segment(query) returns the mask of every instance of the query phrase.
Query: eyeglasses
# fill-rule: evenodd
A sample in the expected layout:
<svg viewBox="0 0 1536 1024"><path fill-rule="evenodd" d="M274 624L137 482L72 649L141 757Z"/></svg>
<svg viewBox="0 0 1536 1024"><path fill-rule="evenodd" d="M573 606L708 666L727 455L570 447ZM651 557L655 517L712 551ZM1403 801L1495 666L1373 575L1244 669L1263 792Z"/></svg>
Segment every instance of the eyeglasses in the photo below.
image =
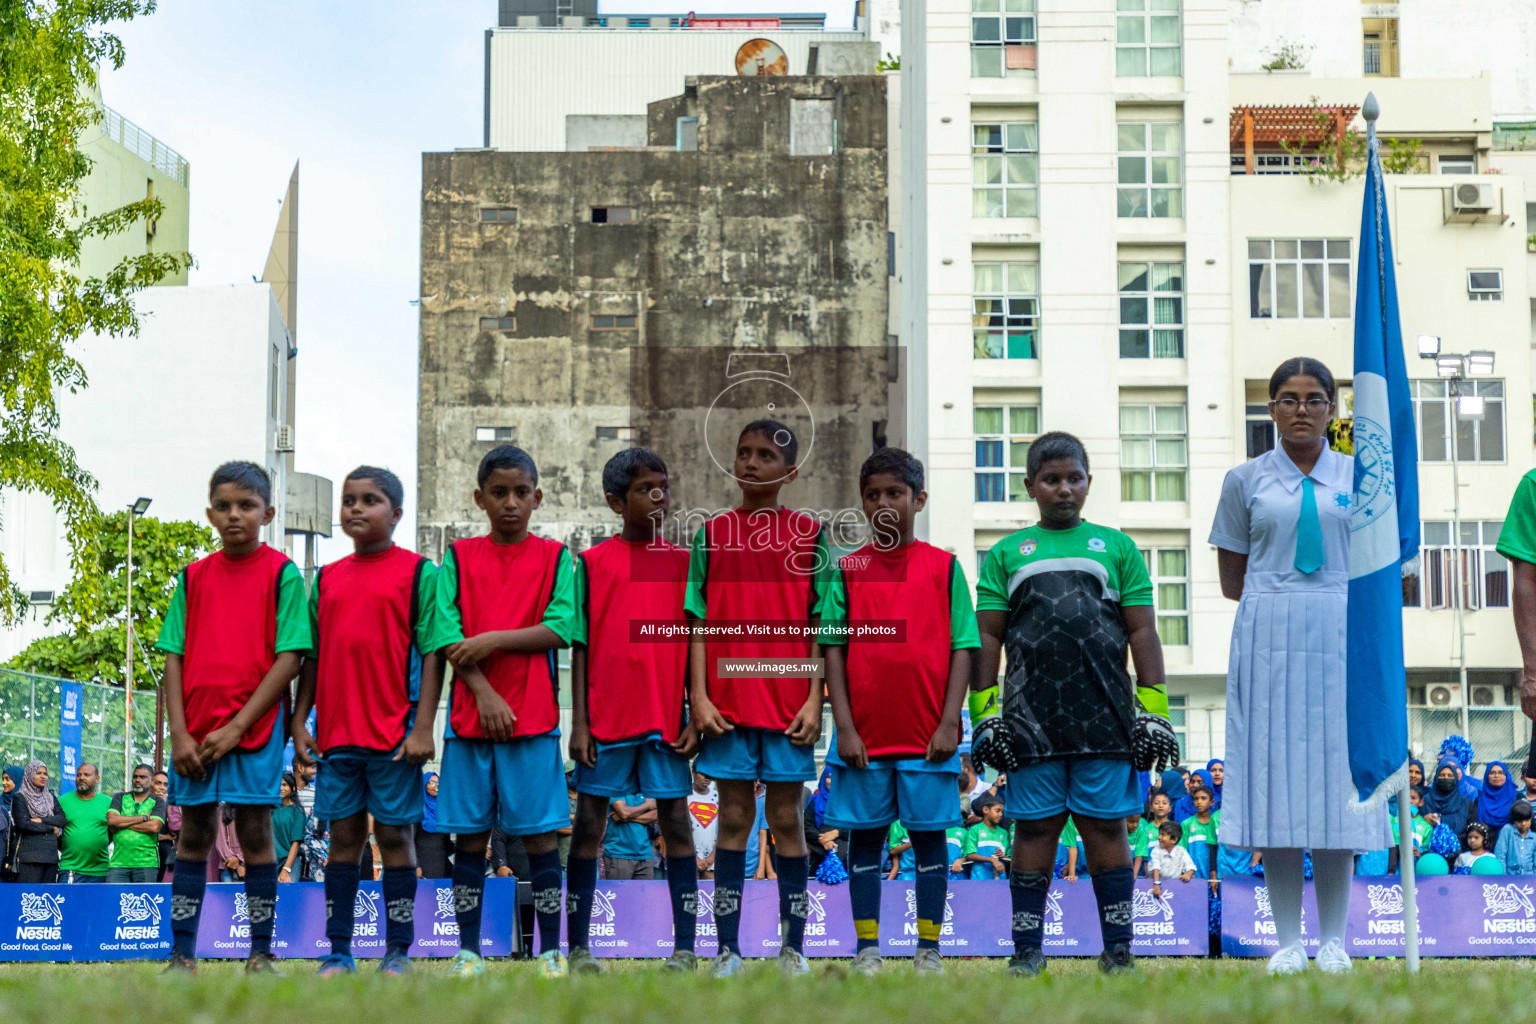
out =
<svg viewBox="0 0 1536 1024"><path fill-rule="evenodd" d="M1281 411L1288 413L1295 413L1300 405L1304 405L1309 413L1321 413L1325 411L1331 406L1332 402L1325 398L1311 398L1304 401L1289 397L1285 397L1273 400L1273 404L1279 407Z"/></svg>

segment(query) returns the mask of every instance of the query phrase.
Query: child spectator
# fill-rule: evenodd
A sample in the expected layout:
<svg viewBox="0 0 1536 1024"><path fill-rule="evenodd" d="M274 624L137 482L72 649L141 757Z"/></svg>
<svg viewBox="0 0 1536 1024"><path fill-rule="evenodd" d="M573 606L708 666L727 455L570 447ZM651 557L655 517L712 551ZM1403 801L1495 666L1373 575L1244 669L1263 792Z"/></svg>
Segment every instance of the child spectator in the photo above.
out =
<svg viewBox="0 0 1536 1024"><path fill-rule="evenodd" d="M1081 837L1072 819L1069 817L1058 840L1056 871L1056 875L1073 885L1078 880L1079 865L1083 865L1081 874L1088 875L1086 854Z"/></svg>
<svg viewBox="0 0 1536 1024"><path fill-rule="evenodd" d="M1474 864L1480 859L1494 855L1487 847L1491 830L1486 824L1474 821L1468 824L1461 837L1464 850L1456 859L1454 865L1454 873L1470 873Z"/></svg>
<svg viewBox="0 0 1536 1024"><path fill-rule="evenodd" d="M1161 899L1162 894L1161 879L1177 877L1182 883L1187 883L1196 875L1195 866L1186 849L1180 844L1184 832L1177 823L1169 821L1160 826L1157 846L1152 853L1150 873L1154 883L1152 891L1154 898Z"/></svg>
<svg viewBox="0 0 1536 1024"><path fill-rule="evenodd" d="M887 846L891 862L888 877L891 880L915 881L917 877L916 864L911 835L898 819L892 822L887 832Z"/></svg>
<svg viewBox="0 0 1536 1024"><path fill-rule="evenodd" d="M968 829L965 850L965 861L969 864L970 878L974 880L988 880L1004 877L1007 873L1007 862L1010 856L1010 833L1002 824L1004 806L1002 801L989 795L978 798L973 804L973 810L979 810L982 820Z"/></svg>
<svg viewBox="0 0 1536 1024"><path fill-rule="evenodd" d="M1531 804L1522 798L1513 804L1509 813L1509 826L1502 830L1493 852L1503 865L1507 874L1536 874L1536 833L1532 829L1533 812Z"/></svg>
<svg viewBox="0 0 1536 1024"><path fill-rule="evenodd" d="M1214 870L1217 842L1217 832L1220 822L1220 812L1214 810L1214 792L1210 787L1201 785L1190 795L1196 812L1179 823L1183 834L1182 844L1189 852L1199 878L1215 881L1218 876Z"/></svg>
<svg viewBox="0 0 1536 1024"><path fill-rule="evenodd" d="M952 880L963 879L967 877L967 869L965 851L968 834L968 828L961 826L957 826L946 829L946 853L950 866L948 878Z"/></svg>

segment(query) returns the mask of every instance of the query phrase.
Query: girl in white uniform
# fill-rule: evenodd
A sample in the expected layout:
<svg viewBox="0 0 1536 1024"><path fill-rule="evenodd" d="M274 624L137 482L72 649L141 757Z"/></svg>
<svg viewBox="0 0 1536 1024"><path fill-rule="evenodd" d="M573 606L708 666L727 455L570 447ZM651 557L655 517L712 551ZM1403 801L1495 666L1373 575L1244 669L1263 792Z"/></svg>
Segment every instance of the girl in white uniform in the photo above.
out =
<svg viewBox="0 0 1536 1024"><path fill-rule="evenodd" d="M1280 365L1269 382L1269 409L1280 443L1272 450L1228 472L1209 542L1217 548L1223 595L1240 602L1233 631L1228 674L1225 781L1219 841L1224 845L1260 851L1280 948L1268 965L1272 974L1305 971L1308 959L1301 943L1303 850L1312 850L1321 944L1316 966L1335 973L1352 969L1343 944L1354 852L1389 848L1392 843L1385 807L1363 815L1353 813L1345 709L1345 680L1350 519L1353 487L1353 459L1330 450L1325 435L1334 414L1336 388L1332 373L1316 359L1294 358Z"/></svg>

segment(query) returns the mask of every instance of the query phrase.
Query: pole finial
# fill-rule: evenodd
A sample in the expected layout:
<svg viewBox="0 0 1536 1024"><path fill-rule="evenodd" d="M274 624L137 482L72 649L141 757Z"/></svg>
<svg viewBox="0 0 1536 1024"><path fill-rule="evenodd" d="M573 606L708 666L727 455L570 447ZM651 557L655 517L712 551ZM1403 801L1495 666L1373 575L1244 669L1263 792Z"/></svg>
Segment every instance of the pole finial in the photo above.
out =
<svg viewBox="0 0 1536 1024"><path fill-rule="evenodd" d="M1369 123L1373 123L1378 119L1380 111L1379 103L1375 97L1374 92L1369 92L1361 109L1362 117Z"/></svg>

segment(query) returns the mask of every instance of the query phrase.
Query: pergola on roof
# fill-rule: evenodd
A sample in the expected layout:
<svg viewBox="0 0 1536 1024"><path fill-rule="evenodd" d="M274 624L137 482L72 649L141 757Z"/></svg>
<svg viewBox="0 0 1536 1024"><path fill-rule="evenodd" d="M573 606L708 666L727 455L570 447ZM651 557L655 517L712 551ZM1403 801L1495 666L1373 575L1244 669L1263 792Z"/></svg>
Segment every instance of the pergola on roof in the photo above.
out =
<svg viewBox="0 0 1536 1024"><path fill-rule="evenodd" d="M1230 139L1233 150L1245 152L1247 173L1253 173L1253 152L1256 144L1275 146L1285 142L1319 146L1332 142L1338 147L1338 159L1343 162L1344 137L1360 108L1353 105L1309 106L1294 105L1233 107L1230 119Z"/></svg>

